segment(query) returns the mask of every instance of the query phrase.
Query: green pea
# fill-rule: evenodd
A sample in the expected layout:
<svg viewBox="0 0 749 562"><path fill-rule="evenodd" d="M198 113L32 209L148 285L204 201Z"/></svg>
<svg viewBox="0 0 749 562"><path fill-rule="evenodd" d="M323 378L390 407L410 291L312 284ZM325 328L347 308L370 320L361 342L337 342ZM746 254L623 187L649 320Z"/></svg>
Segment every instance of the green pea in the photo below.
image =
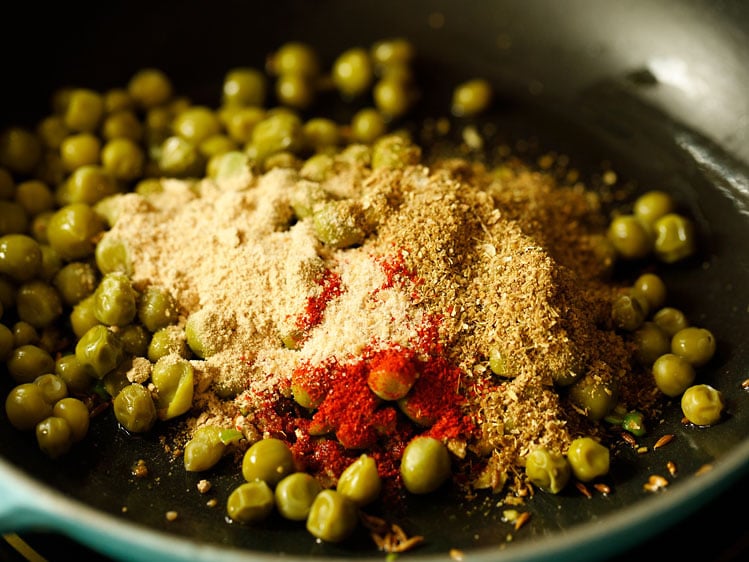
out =
<svg viewBox="0 0 749 562"><path fill-rule="evenodd" d="M661 277L653 273L644 273L637 278L633 284L633 290L637 291L644 296L648 303L650 310L656 310L662 307L666 299L667 293L667 289L665 284Z"/></svg>
<svg viewBox="0 0 749 562"><path fill-rule="evenodd" d="M0 324L0 361L4 362L8 360L15 346L13 332L4 324Z"/></svg>
<svg viewBox="0 0 749 562"><path fill-rule="evenodd" d="M145 164L146 156L142 148L133 140L129 138L115 138L108 141L103 147L101 153L102 166L115 180L119 180L127 182L138 179L143 173Z"/></svg>
<svg viewBox="0 0 749 562"><path fill-rule="evenodd" d="M300 220L313 215L315 206L321 203L332 200L332 196L317 182L308 182L298 182L294 189L290 195L290 202L295 215Z"/></svg>
<svg viewBox="0 0 749 562"><path fill-rule="evenodd" d="M316 495L306 521L306 528L313 536L326 542L335 543L341 542L350 536L356 528L358 521L357 505L350 499L337 491L327 488Z"/></svg>
<svg viewBox="0 0 749 562"><path fill-rule="evenodd" d="M18 383L32 382L39 376L43 374L52 372L54 368L54 360L50 353L43 349L35 345L27 344L15 348L11 353L11 355L6 364L8 371L13 379Z"/></svg>
<svg viewBox="0 0 749 562"><path fill-rule="evenodd" d="M570 446L567 454L567 458L575 477L582 482L588 482L605 475L609 472L610 464L610 453L608 448L590 437L581 437L573 440Z"/></svg>
<svg viewBox="0 0 749 562"><path fill-rule="evenodd" d="M66 384L63 379L55 374L50 373L46 373L37 377L33 382L41 389L44 399L53 405L60 400L68 396L68 389Z"/></svg>
<svg viewBox="0 0 749 562"><path fill-rule="evenodd" d="M78 341L75 348L75 355L80 363L90 366L95 377L99 379L117 367L124 357L121 340L118 335L106 326L102 325L96 325L88 330Z"/></svg>
<svg viewBox="0 0 749 562"><path fill-rule="evenodd" d="M610 222L607 232L607 236L609 240L613 245L618 255L625 259L632 260L641 259L650 254L653 248L653 240L648 230L643 224L640 219L633 215L619 215Z"/></svg>
<svg viewBox="0 0 749 562"><path fill-rule="evenodd" d="M17 314L21 320L27 322L36 328L43 328L52 325L63 313L63 302L57 290L51 285L42 281L31 281L20 286L16 295Z"/></svg>
<svg viewBox="0 0 749 562"><path fill-rule="evenodd" d="M289 41L280 46L278 50L271 56L268 62L268 70L271 74L298 73L311 77L317 76L320 71L320 63L317 52L308 44L300 41Z"/></svg>
<svg viewBox="0 0 749 562"><path fill-rule="evenodd" d="M117 238L113 235L106 233L100 240L95 249L95 258L96 264L100 272L104 274L119 272L128 275L132 274L132 265L129 248L126 242Z"/></svg>
<svg viewBox="0 0 749 562"><path fill-rule="evenodd" d="M194 391L193 384L194 378L192 365L186 359L173 355L168 355L158 359L153 366L151 378L157 392L156 406L159 419L164 420L170 419L181 415L188 411L192 405Z"/></svg>
<svg viewBox="0 0 749 562"><path fill-rule="evenodd" d="M14 323L12 328L14 347L19 347L25 345L37 345L40 340L39 333L37 329L26 321L21 320Z"/></svg>
<svg viewBox="0 0 749 562"><path fill-rule="evenodd" d="M147 356L153 362L170 355L176 355L183 358L187 358L189 354L188 344L186 340L186 332L181 328L175 325L170 325L156 331L152 336L148 347Z"/></svg>
<svg viewBox="0 0 749 562"><path fill-rule="evenodd" d="M124 352L127 354L138 357L147 357L151 339L151 334L144 327L139 324L130 324L119 329L119 336L121 340Z"/></svg>
<svg viewBox="0 0 749 562"><path fill-rule="evenodd" d="M267 89L267 79L265 75L257 69L249 67L237 67L228 71L224 77L222 89L222 102L227 105L246 106L262 106L265 101Z"/></svg>
<svg viewBox="0 0 749 562"><path fill-rule="evenodd" d="M605 378L594 374L587 374L571 386L569 392L569 397L570 401L584 411L588 418L596 421L602 419L612 411L618 401L619 391L619 385L610 377Z"/></svg>
<svg viewBox="0 0 749 562"><path fill-rule="evenodd" d="M371 503L379 497L382 487L382 481L378 471L375 459L367 454L362 454L359 458L344 469L339 478L335 489L340 493L350 498L357 506L362 507Z"/></svg>
<svg viewBox="0 0 749 562"><path fill-rule="evenodd" d="M221 459L226 450L226 446L221 439L221 428L216 426L205 426L197 429L190 440L186 445L184 450L183 461L185 469L190 472L199 472L207 470L216 465Z"/></svg>
<svg viewBox="0 0 749 562"><path fill-rule="evenodd" d="M197 146L191 142L179 136L170 136L163 141L160 148L160 155L158 161L159 167L163 174L172 177L178 178L201 177L205 169L206 162L204 157L199 151Z"/></svg>
<svg viewBox="0 0 749 562"><path fill-rule="evenodd" d="M160 287L153 286L149 286L141 295L138 306L138 318L143 325L151 332L155 332L171 324L175 324L179 318L176 301L170 292Z"/></svg>
<svg viewBox="0 0 749 562"><path fill-rule="evenodd" d="M686 217L677 213L669 213L655 220L653 227L655 233L654 250L657 257L665 263L674 263L684 259L694 254L696 250L696 234L692 221Z"/></svg>
<svg viewBox="0 0 749 562"><path fill-rule="evenodd" d="M72 393L84 393L89 391L95 378L95 375L90 365L80 362L74 353L73 354L62 355L55 360L54 372L63 380Z"/></svg>
<svg viewBox="0 0 749 562"><path fill-rule="evenodd" d="M345 248L360 244L364 241L366 235L364 227L364 219L361 207L357 202L350 200L339 200L326 202L316 205L312 216L314 230L317 237L322 243L337 249Z"/></svg>
<svg viewBox="0 0 749 562"><path fill-rule="evenodd" d="M115 416L119 423L128 431L134 433L143 433L148 431L153 427L157 420L156 406L148 389L137 383L126 385L116 396L113 403Z"/></svg>
<svg viewBox="0 0 749 562"><path fill-rule="evenodd" d="M372 160L371 165L373 169L386 168L400 168L417 164L421 161L421 149L408 139L404 139L402 135L394 134L379 137L374 143L372 149Z"/></svg>
<svg viewBox="0 0 749 562"><path fill-rule="evenodd" d="M128 82L127 87L127 91L138 107L145 109L161 106L171 99L173 94L173 86L168 76L161 70L154 68L143 68L135 73Z"/></svg>
<svg viewBox="0 0 749 562"><path fill-rule="evenodd" d="M8 394L5 401L5 410L8 420L12 426L21 431L28 431L34 429L38 423L52 414L53 409L53 405L45 399L42 389L37 385L32 382L20 384L14 387Z"/></svg>
<svg viewBox="0 0 749 562"><path fill-rule="evenodd" d="M227 133L232 140L243 145L251 142L254 129L267 115L265 110L260 107L249 106L249 107L233 108L226 113L225 122L225 126Z"/></svg>
<svg viewBox="0 0 749 562"><path fill-rule="evenodd" d="M47 244L40 244L40 248L42 252L42 267L39 276L40 279L47 282L51 282L56 274L62 268L64 261L62 258L52 247Z"/></svg>
<svg viewBox="0 0 749 562"><path fill-rule="evenodd" d="M172 124L173 131L182 138L195 145L197 145L207 138L220 132L221 128L221 124L216 114L208 107L199 105L195 105L186 109L177 115Z"/></svg>
<svg viewBox="0 0 749 562"><path fill-rule="evenodd" d="M305 472L297 472L284 477L275 487L275 502L278 512L285 518L294 521L303 521L307 519L316 496L322 491L322 487L316 478Z"/></svg>
<svg viewBox="0 0 749 562"><path fill-rule="evenodd" d="M97 164L88 164L77 168L67 179L63 204L82 203L89 205L93 205L104 198L112 195L120 191L115 177L108 170Z"/></svg>
<svg viewBox="0 0 749 562"><path fill-rule="evenodd" d="M252 130L251 139L247 148L247 153L253 161L262 162L269 156L275 153L283 151L297 152L302 146L304 140L302 120L296 114L290 111L279 111L279 112L267 115L264 119L257 123Z"/></svg>
<svg viewBox="0 0 749 562"><path fill-rule="evenodd" d="M42 264L42 252L39 243L31 237L24 234L6 234L0 238L0 273L7 275L16 282L25 282L34 278L41 272Z"/></svg>
<svg viewBox="0 0 749 562"><path fill-rule="evenodd" d="M258 522L266 519L273 511L275 504L274 493L266 482L262 481L254 481L241 484L232 491L227 500L227 514L232 521L248 524Z"/></svg>
<svg viewBox="0 0 749 562"><path fill-rule="evenodd" d="M460 84L454 89L451 104L451 110L454 116L465 117L475 116L487 110L491 103L493 95L493 90L489 82L484 79L473 79Z"/></svg>
<svg viewBox="0 0 749 562"><path fill-rule="evenodd" d="M313 82L307 77L299 73L291 73L287 72L279 75L276 80L275 87L276 97L280 104L288 106L297 109L306 109L310 107L315 100L316 90Z"/></svg>
<svg viewBox="0 0 749 562"><path fill-rule="evenodd" d="M671 351L671 340L667 333L657 324L652 321L646 321L633 333L633 339L637 347L635 355L638 360L642 365L651 366L658 357Z"/></svg>
<svg viewBox="0 0 749 562"><path fill-rule="evenodd" d="M305 143L317 152L324 151L328 149L337 147L341 141L341 135L338 124L331 119L323 117L313 117L304 123L303 128Z"/></svg>
<svg viewBox="0 0 749 562"><path fill-rule="evenodd" d="M633 292L618 295L612 304L612 310L611 314L615 327L630 332L637 330L643 323L647 316L646 301Z"/></svg>
<svg viewBox="0 0 749 562"><path fill-rule="evenodd" d="M11 126L0 132L0 165L11 172L24 175L32 172L40 160L42 152L42 144L40 139L34 133L23 127L19 126Z"/></svg>
<svg viewBox="0 0 749 562"><path fill-rule="evenodd" d="M571 476L571 468L569 463L565 457L557 452L553 452L543 447L537 447L530 452L527 457L525 471L529 481L541 489L552 494L557 494L563 490L569 481Z"/></svg>
<svg viewBox="0 0 749 562"><path fill-rule="evenodd" d="M80 339L90 328L101 324L97 319L94 313L94 298L92 293L91 295L83 299L74 306L69 316L71 327L76 337Z"/></svg>
<svg viewBox="0 0 749 562"><path fill-rule="evenodd" d="M93 90L84 88L75 88L70 92L65 109L64 118L65 125L73 131L90 132L95 131L98 127L104 114L104 103L103 96L99 93Z"/></svg>
<svg viewBox="0 0 749 562"><path fill-rule="evenodd" d="M707 426L717 424L721 419L725 406L722 393L713 387L707 384L699 384L690 387L684 391L681 400L681 407L685 417L693 424L701 426Z"/></svg>
<svg viewBox="0 0 749 562"><path fill-rule="evenodd" d="M391 364L379 363L371 367L367 377L367 383L371 391L380 398L384 400L397 400L404 397L409 392L420 374L409 360L404 360L396 364Z"/></svg>
<svg viewBox="0 0 749 562"><path fill-rule="evenodd" d="M85 298L93 294L98 284L98 275L94 267L89 262L75 261L66 264L57 272L52 281L54 287L57 289L64 304L68 306L73 306Z"/></svg>
<svg viewBox="0 0 749 562"><path fill-rule="evenodd" d="M672 196L664 191L656 190L651 190L639 196L635 201L633 207L633 213L646 224L652 225L659 218L674 211L675 207L675 203Z"/></svg>
<svg viewBox="0 0 749 562"><path fill-rule="evenodd" d="M138 118L132 109L124 108L111 112L105 117L101 129L103 138L109 141L116 139L127 139L137 143L143 138L144 130L144 125Z"/></svg>
<svg viewBox="0 0 749 562"><path fill-rule="evenodd" d="M119 272L112 272L104 275L94 293L94 314L97 320L103 324L110 326L124 326L130 323L135 319L137 312L137 303L138 295L130 279L126 274Z"/></svg>
<svg viewBox="0 0 749 562"><path fill-rule="evenodd" d="M353 141L367 144L371 144L377 139L384 135L387 130L387 125L385 117L381 111L373 107L365 107L356 112L352 117L351 122L351 136Z"/></svg>
<svg viewBox="0 0 749 562"><path fill-rule="evenodd" d="M416 98L415 94L412 90L412 85L409 81L390 74L375 83L372 93L376 108L389 118L396 118L404 116L411 108Z"/></svg>
<svg viewBox="0 0 749 562"><path fill-rule="evenodd" d="M400 473L405 488L410 492L416 494L424 494L433 492L445 483L451 476L451 460L446 446L438 439L426 436L417 436L410 441L405 448L401 460Z"/></svg>
<svg viewBox="0 0 749 562"><path fill-rule="evenodd" d="M716 349L716 341L712 332L706 329L692 326L684 328L673 335L671 342L671 352L685 359L695 367L699 367L705 365L714 356Z"/></svg>
<svg viewBox="0 0 749 562"><path fill-rule="evenodd" d="M72 203L61 208L53 214L49 221L47 232L49 243L64 260L80 260L93 255L95 247L95 237L104 230L104 223L97 213L88 205L84 203Z"/></svg>
<svg viewBox="0 0 749 562"><path fill-rule="evenodd" d="M331 76L334 84L343 97L347 99L353 98L364 94L371 86L374 76L373 66L368 52L364 49L359 47L355 47L342 52L335 60L331 72Z"/></svg>
<svg viewBox="0 0 749 562"><path fill-rule="evenodd" d="M696 374L693 365L681 356L670 353L666 353L658 358L652 365L652 372L657 387L666 395L670 397L675 397L681 395L694 381Z"/></svg>
<svg viewBox="0 0 749 562"><path fill-rule="evenodd" d="M65 397L56 402L53 407L53 416L61 418L66 420L70 428L72 441L75 442L81 441L86 435L88 431L90 423L90 413L85 403L79 399L72 397Z"/></svg>
<svg viewBox="0 0 749 562"><path fill-rule="evenodd" d="M622 428L626 431L637 437L645 435L646 431L644 413L637 411L633 411L626 413L622 421Z"/></svg>
<svg viewBox="0 0 749 562"><path fill-rule="evenodd" d="M654 313L653 320L670 338L679 331L689 326L689 322L685 314L680 310L673 307L664 307Z"/></svg>
<svg viewBox="0 0 749 562"><path fill-rule="evenodd" d="M60 143L60 161L64 169L68 172L72 172L83 166L88 166L99 162L99 154L101 151L101 139L92 133L77 133L66 136Z"/></svg>
<svg viewBox="0 0 749 562"><path fill-rule="evenodd" d="M37 424L35 429L38 446L50 458L55 459L67 453L72 446L73 442L72 432L67 420L61 417L54 416L50 416L41 421Z"/></svg>
<svg viewBox="0 0 749 562"><path fill-rule="evenodd" d="M515 374L506 353L497 348L492 348L489 352L489 369L496 375L511 378L515 376Z"/></svg>
<svg viewBox="0 0 749 562"><path fill-rule="evenodd" d="M297 470L293 454L286 443L276 438L266 438L256 442L248 448L243 457L242 472L246 482L252 482L256 480L261 480L267 482L269 486L275 486L281 479Z"/></svg>
<svg viewBox="0 0 749 562"><path fill-rule="evenodd" d="M55 205L55 200L53 192L45 182L37 179L33 179L19 183L16 188L15 200L25 209L29 216L33 217L43 212L51 211Z"/></svg>

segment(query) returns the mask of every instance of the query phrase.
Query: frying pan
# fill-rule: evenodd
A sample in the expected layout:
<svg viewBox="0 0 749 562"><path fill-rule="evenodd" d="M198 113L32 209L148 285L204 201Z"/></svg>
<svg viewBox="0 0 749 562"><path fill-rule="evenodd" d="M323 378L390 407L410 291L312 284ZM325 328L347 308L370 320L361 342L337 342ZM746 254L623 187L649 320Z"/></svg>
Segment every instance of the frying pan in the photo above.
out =
<svg viewBox="0 0 749 562"><path fill-rule="evenodd" d="M0 47L3 59L0 124L32 123L48 106L51 91L67 83L101 89L122 85L139 67L160 66L194 101L216 104L223 72L236 65L262 66L266 54L290 38L309 41L327 62L343 49L394 36L405 36L417 46L420 79L429 96L420 109L426 114L446 114L450 89L460 81L480 75L491 80L498 96L485 121L494 124L499 141L532 140L530 144L563 153L586 175L600 174L604 162L639 190L655 188L670 190L696 222L702 244L694 261L661 270L672 297L694 322L711 328L719 342L716 356L699 376L725 393L728 419L711 429L683 427L678 404L669 404L659 435L672 432L677 438L667 447L643 456L628 448L615 449L614 493L589 499L573 491L554 497L538 493L529 506L531 521L507 543L512 527L502 520L502 507L469 501L451 492L407 502L393 514L410 533L426 535L426 545L406 555L422 562L449 560L449 549L460 549L473 560L605 559L676 524L746 476L749 465L749 395L740 385L749 375L749 101L749 4L739 1L660 0L535 2L365 1L129 1L100 3L19 4L5 17ZM319 544L298 526L277 519L251 529L226 523L221 507L210 509L196 489L197 477L166 461L157 438L124 436L108 413L94 423L85 445L54 463L41 454L32 439L11 429L3 410L0 414L0 531L51 530L70 537L110 557L125 560L204 561L336 559L381 557L362 532L342 545ZM642 487L649 474L664 474L668 460L680 468L666 491L648 494ZM228 468L211 477L220 507L238 475ZM139 458L148 459L149 476L136 480L130 471ZM3 397L12 384L7 376L0 377ZM176 521L165 520L169 509L179 512ZM652 449L655 435L642 439Z"/></svg>

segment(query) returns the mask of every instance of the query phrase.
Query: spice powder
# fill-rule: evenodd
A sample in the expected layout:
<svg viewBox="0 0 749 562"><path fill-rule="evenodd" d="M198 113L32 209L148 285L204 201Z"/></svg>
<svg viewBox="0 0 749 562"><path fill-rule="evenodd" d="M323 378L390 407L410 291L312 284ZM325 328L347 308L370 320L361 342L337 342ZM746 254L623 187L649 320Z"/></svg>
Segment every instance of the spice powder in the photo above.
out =
<svg viewBox="0 0 749 562"><path fill-rule="evenodd" d="M241 428L250 442L269 434L287 439L303 467L331 484L349 462L364 450L375 456L382 476L396 481L399 456L408 440L418 432L444 439L457 457L471 457L462 476L469 486L502 489L533 447L542 446L564 453L573 436L599 434L600 428L570 404L553 382L560 377L595 377L621 384L624 403L652 396L650 379L634 380L640 389L630 392L632 348L611 327L610 302L619 289L608 277L612 259L600 251L606 221L596 196L581 185L561 185L550 175L512 164L512 173L492 174L483 165L458 159L376 170L337 158L335 172L317 184L335 198L356 200L373 225L361 244L342 249L328 247L318 240L310 217L297 221L292 210L293 197L314 183L297 170L279 168L224 180L207 178L196 182L164 180L162 193L117 195L119 219L105 235L126 246L136 289L154 285L168 289L179 303L182 325L189 314L204 314L204 336L218 352L205 359L192 359L197 385L192 411L184 419L183 441L199 426L209 424ZM408 361L419 372L411 392L401 403L379 400L367 387L367 371L386 354ZM291 396L296 383L315 404L309 410L298 405ZM507 371L499 377L488 367L491 353L500 353ZM288 335L294 335L294 345L283 345Z"/></svg>

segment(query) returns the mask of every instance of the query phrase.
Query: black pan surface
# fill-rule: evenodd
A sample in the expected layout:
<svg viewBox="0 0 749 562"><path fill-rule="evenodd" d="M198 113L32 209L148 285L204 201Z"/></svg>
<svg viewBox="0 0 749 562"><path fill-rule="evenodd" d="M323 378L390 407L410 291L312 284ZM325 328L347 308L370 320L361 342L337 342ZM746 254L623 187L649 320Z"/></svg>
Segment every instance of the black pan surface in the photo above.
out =
<svg viewBox="0 0 749 562"><path fill-rule="evenodd" d="M656 188L670 190L695 219L701 238L700 254L687 263L659 270L678 305L696 322L711 328L719 342L718 353L701 377L723 391L729 404L727 421L708 429L682 426L678 404L669 405L662 428L641 441L650 448L660 434L673 433L677 438L666 448L644 455L624 446L614 451L613 494L589 499L571 490L557 497L538 495L529 506L533 518L510 543L505 540L512 527L485 496L472 503L452 493L410 501L394 514L408 531L429 537L425 545L407 556L426 560L449 559L449 549L460 549L479 560L595 559L609 556L677 523L744 476L749 466L749 393L740 386L749 376L749 161L749 72L744 62L749 54L748 8L740 2L546 2L295 2L249 3L236 1L148 3L135 1L79 10L72 5L20 9L2 43L5 71L0 123L31 122L47 103L53 87L68 83L99 87L121 85L138 67L161 66L192 98L214 104L224 70L238 64L262 65L265 54L291 37L314 43L327 61L347 46L364 45L387 36L405 36L414 42L421 58L420 75L433 96L424 113L445 112L451 85L476 75L490 77L500 97L485 121L494 125L497 142L526 141L530 155L549 149L566 154L590 178L610 167L638 190ZM0 530L50 529L58 531L117 559L203 560L290 559L380 558L363 532L341 546L317 543L299 526L275 519L252 530L226 523L222 508L210 509L195 487L198 478L165 459L156 437L131 438L120 431L108 413L93 426L85 447L60 461L50 462L27 436L14 431L0 411L0 493ZM642 490L649 474L665 474L668 460L680 469L667 490L656 495ZM238 476L228 465L211 480L220 506ZM130 470L137 459L148 458L149 477L134 479ZM178 511L178 520L167 522L165 512ZM11 384L6 376L0 383L4 396ZM43 47L33 51L26 47L29 40ZM694 475L707 464L713 471Z"/></svg>

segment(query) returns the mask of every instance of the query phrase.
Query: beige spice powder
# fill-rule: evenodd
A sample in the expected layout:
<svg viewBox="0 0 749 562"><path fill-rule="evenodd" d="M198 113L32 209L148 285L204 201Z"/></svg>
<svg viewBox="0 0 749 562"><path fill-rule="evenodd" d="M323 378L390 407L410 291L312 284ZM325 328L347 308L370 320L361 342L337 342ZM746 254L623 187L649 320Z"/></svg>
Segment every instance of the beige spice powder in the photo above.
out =
<svg viewBox="0 0 749 562"><path fill-rule="evenodd" d="M610 327L609 304L618 288L605 279L610 263L598 250L605 222L595 196L580 186L559 186L551 177L516 165L512 174L498 177L480 166L457 159L430 164L375 171L338 161L338 172L319 185L332 195L360 200L374 219L364 243L347 249L331 249L318 242L310 219L294 220L290 199L306 181L293 169L275 169L242 181L224 182L206 179L193 183L165 179L163 194L120 196L120 217L106 235L128 247L134 285L141 291L151 284L169 289L180 304L182 326L188 314L206 314L206 336L220 351L204 360L195 360L196 396L188 427L208 423L233 424L239 402L250 405L254 396L285 388L295 367L304 362L315 366L333 357L343 363L356 360L364 348L398 344L417 348L430 319L440 316L439 335L446 357L461 368L471 414L481 425L481 436L468 446L491 461L475 485L499 488L534 446L541 445L563 452L576 432L595 434L597 428L569 405L553 385L554 376L572 371L623 380L630 370L631 349ZM321 277L328 270L340 276L340 294L329 301L319 324L312 327L298 351L283 347L280 336L292 330L311 297L322 294ZM382 266L382 259L398 254L414 276L391 284ZM511 368L513 378L499 378L488 369L488 356L493 349L501 350ZM219 397L229 391L240 393L236 399Z"/></svg>

